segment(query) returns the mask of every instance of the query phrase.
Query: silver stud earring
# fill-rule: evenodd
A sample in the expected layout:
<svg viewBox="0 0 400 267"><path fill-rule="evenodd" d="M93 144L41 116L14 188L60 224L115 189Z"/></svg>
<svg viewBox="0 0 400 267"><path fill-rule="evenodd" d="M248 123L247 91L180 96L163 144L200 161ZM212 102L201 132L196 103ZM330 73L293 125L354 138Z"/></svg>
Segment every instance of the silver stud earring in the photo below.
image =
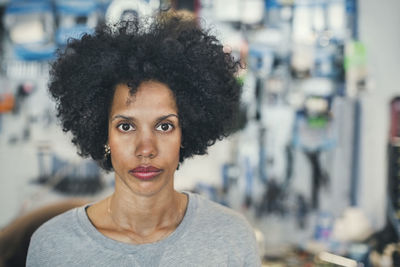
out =
<svg viewBox="0 0 400 267"><path fill-rule="evenodd" d="M104 148L105 156L104 154L105 157L109 156L111 152L110 147L107 143L105 146L104 144Z"/></svg>

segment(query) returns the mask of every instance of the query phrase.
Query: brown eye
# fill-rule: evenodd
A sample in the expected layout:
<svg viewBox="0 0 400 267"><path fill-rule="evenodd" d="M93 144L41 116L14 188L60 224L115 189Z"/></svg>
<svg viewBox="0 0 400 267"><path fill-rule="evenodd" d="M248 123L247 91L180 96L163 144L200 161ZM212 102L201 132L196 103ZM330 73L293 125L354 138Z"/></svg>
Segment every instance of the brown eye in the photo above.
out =
<svg viewBox="0 0 400 267"><path fill-rule="evenodd" d="M161 123L163 124L159 124L156 129L163 132L168 132L172 130L173 129L173 125L169 123Z"/></svg>
<svg viewBox="0 0 400 267"><path fill-rule="evenodd" d="M133 130L133 129L132 125L131 125L127 123L123 123L118 125L118 129L122 131L123 132L127 132Z"/></svg>
<svg viewBox="0 0 400 267"><path fill-rule="evenodd" d="M161 128L163 131L167 131L168 130L170 126L167 124L163 124L162 123Z"/></svg>

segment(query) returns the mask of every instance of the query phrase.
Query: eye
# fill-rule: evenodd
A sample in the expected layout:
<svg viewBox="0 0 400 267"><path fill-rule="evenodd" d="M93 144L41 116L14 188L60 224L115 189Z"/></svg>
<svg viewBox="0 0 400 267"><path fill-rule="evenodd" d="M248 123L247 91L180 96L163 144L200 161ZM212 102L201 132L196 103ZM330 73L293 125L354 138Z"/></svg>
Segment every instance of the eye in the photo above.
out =
<svg viewBox="0 0 400 267"><path fill-rule="evenodd" d="M156 130L164 132L169 132L175 127L172 124L168 123L163 123L159 124L156 128Z"/></svg>
<svg viewBox="0 0 400 267"><path fill-rule="evenodd" d="M133 126L131 124L127 123L123 123L119 124L117 128L121 131L124 132L128 132L134 130Z"/></svg>

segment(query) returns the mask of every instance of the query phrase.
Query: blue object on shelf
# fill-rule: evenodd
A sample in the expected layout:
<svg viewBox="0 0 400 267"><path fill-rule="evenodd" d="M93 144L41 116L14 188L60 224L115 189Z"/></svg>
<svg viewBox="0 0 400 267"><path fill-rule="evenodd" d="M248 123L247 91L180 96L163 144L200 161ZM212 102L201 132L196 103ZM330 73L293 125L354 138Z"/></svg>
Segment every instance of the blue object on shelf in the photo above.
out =
<svg viewBox="0 0 400 267"><path fill-rule="evenodd" d="M98 6L96 1L90 0L59 0L57 1L56 2L56 7L57 13L70 14L78 16L87 16L97 11Z"/></svg>
<svg viewBox="0 0 400 267"><path fill-rule="evenodd" d="M265 1L266 7L267 9L278 8L282 7L281 6L278 0L267 0Z"/></svg>
<svg viewBox="0 0 400 267"><path fill-rule="evenodd" d="M67 44L69 38L74 38L78 39L82 37L85 33L90 34L94 32L94 29L97 24L99 13L99 6L96 1L92 0L85 0L81 1L75 0L57 0L55 3L57 16L59 23L55 38L58 45L63 46Z"/></svg>
<svg viewBox="0 0 400 267"><path fill-rule="evenodd" d="M5 15L16 14L38 13L48 12L52 12L51 4L50 1L46 0L38 0L34 1L11 1L7 6L5 11Z"/></svg>
<svg viewBox="0 0 400 267"><path fill-rule="evenodd" d="M49 60L53 58L55 54L55 52L57 48L54 44L45 45L39 44L34 45L30 44L32 45L15 45L14 48L14 52L17 57L22 60L30 61L34 61Z"/></svg>

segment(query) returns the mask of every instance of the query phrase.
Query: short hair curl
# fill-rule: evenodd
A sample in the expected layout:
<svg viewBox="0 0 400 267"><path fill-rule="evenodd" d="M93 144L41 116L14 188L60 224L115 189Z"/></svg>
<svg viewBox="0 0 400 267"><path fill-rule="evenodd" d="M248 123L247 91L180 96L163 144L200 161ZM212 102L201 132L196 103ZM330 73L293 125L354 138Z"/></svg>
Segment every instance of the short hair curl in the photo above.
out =
<svg viewBox="0 0 400 267"><path fill-rule="evenodd" d="M182 131L182 147L180 153L180 163L186 158L207 153L207 148L230 133L238 111L241 88L235 76L241 64L234 59L230 53L224 53L222 44L207 30L201 29L194 20L176 14L172 16L162 14L156 17L122 22L115 26L99 25L93 34L85 34L81 39L71 39L64 50L58 52L57 58L51 65L49 85L49 92L56 102L57 114L62 123L63 131L71 131L73 136L72 141L78 148L78 154L85 157L90 156L105 170L112 170L111 157L105 157L104 146L108 139L108 118L116 85L126 82L133 96L141 82L153 80L166 84L173 92L177 105L180 124Z"/></svg>

